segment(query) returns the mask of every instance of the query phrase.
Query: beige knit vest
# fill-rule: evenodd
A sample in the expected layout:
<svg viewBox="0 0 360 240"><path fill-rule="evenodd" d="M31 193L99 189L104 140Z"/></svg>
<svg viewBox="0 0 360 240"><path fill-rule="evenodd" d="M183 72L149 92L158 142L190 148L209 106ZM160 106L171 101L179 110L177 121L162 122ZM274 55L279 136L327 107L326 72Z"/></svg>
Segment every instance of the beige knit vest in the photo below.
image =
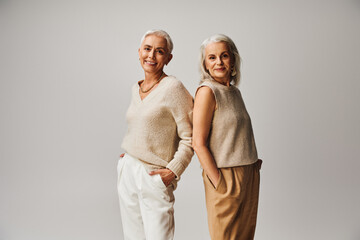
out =
<svg viewBox="0 0 360 240"><path fill-rule="evenodd" d="M221 84L213 80L205 80L198 88L205 86L210 88L213 92L216 102L216 109L213 116L212 123L209 135L209 139L208 146L216 162L218 168L222 168L240 166L252 164L258 160L256 147L250 118L247 111L239 89L232 85L228 87Z"/></svg>

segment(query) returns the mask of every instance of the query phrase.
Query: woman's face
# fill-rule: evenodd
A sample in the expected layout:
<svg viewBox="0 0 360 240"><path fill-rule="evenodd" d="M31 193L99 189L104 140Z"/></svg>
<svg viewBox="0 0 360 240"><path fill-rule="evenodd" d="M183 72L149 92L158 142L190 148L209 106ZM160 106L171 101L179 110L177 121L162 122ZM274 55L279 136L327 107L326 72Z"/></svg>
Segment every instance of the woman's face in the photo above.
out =
<svg viewBox="0 0 360 240"><path fill-rule="evenodd" d="M232 62L228 46L225 42L214 42L208 44L205 49L205 66L209 73L213 79L219 82L225 83L226 82L230 82L230 78L232 65Z"/></svg>
<svg viewBox="0 0 360 240"><path fill-rule="evenodd" d="M165 65L169 63L172 57L167 48L167 43L165 39L161 37L154 35L148 35L143 41L138 51L139 53L139 58L141 65L145 72L150 73L155 73L162 72Z"/></svg>

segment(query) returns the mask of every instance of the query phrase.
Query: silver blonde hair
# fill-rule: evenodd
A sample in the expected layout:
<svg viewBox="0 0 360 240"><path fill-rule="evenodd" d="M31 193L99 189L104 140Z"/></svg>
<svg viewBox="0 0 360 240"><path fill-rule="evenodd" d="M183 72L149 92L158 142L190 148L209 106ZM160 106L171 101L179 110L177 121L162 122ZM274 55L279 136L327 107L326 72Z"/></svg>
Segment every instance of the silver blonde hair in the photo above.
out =
<svg viewBox="0 0 360 240"><path fill-rule="evenodd" d="M229 37L223 34L216 34L204 40L200 47L200 70L201 78L200 82L201 84L204 80L209 79L214 80L206 69L205 64L205 49L208 44L215 42L225 42L227 45L229 49L234 69L236 71L236 75L234 76L230 76L231 78L231 83L236 86L239 85L240 81L241 73L240 71L241 59L235 44L234 43Z"/></svg>
<svg viewBox="0 0 360 240"><path fill-rule="evenodd" d="M155 29L151 29L153 30L148 30L143 36L141 39L140 45L141 45L145 38L150 35L154 35L157 36L162 37L166 40L167 44L167 49L168 47L169 54L171 54L173 49L173 43L171 38L168 33L163 30Z"/></svg>

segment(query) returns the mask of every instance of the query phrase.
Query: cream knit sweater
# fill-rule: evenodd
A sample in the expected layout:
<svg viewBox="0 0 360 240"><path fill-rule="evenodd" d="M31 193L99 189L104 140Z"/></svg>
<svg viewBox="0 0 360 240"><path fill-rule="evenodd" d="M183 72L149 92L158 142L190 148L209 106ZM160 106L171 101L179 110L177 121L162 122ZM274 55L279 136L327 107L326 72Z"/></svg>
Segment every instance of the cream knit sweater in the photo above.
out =
<svg viewBox="0 0 360 240"><path fill-rule="evenodd" d="M234 167L239 166L252 164L258 160L256 147L250 118L247 111L239 89L232 85L228 87L221 84L213 80L205 80L199 87L207 86L212 90L216 101L216 109L214 112L212 123L209 135L209 148L214 158L218 168Z"/></svg>
<svg viewBox="0 0 360 240"><path fill-rule="evenodd" d="M182 83L173 76L167 76L161 80L158 86L147 96L142 101L139 94L139 86L137 82L132 89L132 98L126 116L128 127L127 132L121 146L126 152L144 162L148 171L161 168L167 168L173 171L178 179L190 162L193 155L192 142L192 121L193 99Z"/></svg>

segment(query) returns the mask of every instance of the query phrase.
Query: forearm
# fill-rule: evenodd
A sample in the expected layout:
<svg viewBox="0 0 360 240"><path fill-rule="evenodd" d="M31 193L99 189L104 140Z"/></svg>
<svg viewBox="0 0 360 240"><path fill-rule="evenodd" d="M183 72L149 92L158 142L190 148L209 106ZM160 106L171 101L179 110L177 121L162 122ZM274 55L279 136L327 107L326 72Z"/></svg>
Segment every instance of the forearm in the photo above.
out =
<svg viewBox="0 0 360 240"><path fill-rule="evenodd" d="M177 178L181 178L180 177L185 170L186 168L189 164L193 155L193 150L189 144L184 144L184 143L180 141L178 149L175 153L173 158L168 164L166 167L167 168L174 172ZM191 141L190 139L190 143L191 145Z"/></svg>
<svg viewBox="0 0 360 240"><path fill-rule="evenodd" d="M219 172L214 159L211 153L208 148L209 147L203 146L197 146L199 147L195 147L194 149L198 157L200 163L205 172L205 173L210 179L213 184L216 185L219 179Z"/></svg>
<svg viewBox="0 0 360 240"><path fill-rule="evenodd" d="M176 129L179 141L176 145L177 145L177 149L174 154L173 158L166 167L176 174L177 179L179 178L189 164L194 153L192 147L192 119L193 103L193 99L181 82L177 81L178 82L174 82L174 90L170 92L166 99L167 103L169 104L168 107L176 124Z"/></svg>
<svg viewBox="0 0 360 240"><path fill-rule="evenodd" d="M191 120L192 116L191 111L187 116L180 119L176 121L178 137L181 139L178 143L178 147L173 157L173 158L166 167L173 171L176 175L178 179L179 178L189 164L194 153L193 151L192 144L192 125Z"/></svg>

